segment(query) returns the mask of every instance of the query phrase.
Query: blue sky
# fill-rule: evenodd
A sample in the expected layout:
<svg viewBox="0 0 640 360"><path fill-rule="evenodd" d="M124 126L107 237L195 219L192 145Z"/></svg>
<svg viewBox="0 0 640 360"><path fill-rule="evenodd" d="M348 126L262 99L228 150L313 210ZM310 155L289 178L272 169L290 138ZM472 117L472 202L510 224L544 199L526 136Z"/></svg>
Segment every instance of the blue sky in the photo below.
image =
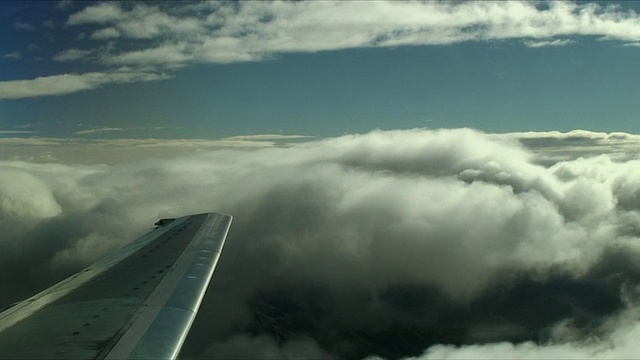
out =
<svg viewBox="0 0 640 360"><path fill-rule="evenodd" d="M399 2L215 3L96 3L66 1L58 2L0 2L0 25L4 34L0 46L0 136L210 138L252 134L298 134L322 137L384 129L471 127L489 132L500 132L586 129L600 131L640 132L640 77L637 66L640 55L640 19L638 2L605 3L521 2L403 3Z"/></svg>

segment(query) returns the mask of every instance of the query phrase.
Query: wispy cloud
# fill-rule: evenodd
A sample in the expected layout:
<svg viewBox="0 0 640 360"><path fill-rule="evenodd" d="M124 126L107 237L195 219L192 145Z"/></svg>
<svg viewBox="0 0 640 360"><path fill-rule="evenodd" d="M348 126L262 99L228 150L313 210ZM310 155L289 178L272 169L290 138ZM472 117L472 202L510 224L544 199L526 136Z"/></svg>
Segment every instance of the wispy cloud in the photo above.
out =
<svg viewBox="0 0 640 360"><path fill-rule="evenodd" d="M121 35L119 31L117 29L113 28L105 28L96 31L89 36L93 39L102 40L110 39L120 37Z"/></svg>
<svg viewBox="0 0 640 360"><path fill-rule="evenodd" d="M68 49L55 55L53 59L56 61L69 61L76 60L87 57L89 55L93 53L93 51L91 50L72 49Z"/></svg>
<svg viewBox="0 0 640 360"><path fill-rule="evenodd" d="M177 3L170 7L157 4L109 2L89 5L71 14L65 23L66 27L85 26L88 46L81 49L73 47L60 52L53 57L57 61L89 60L106 69L96 73L80 75L64 74L31 80L23 80L9 84L19 89L30 87L30 91L20 90L11 95L2 82L0 98L14 98L69 93L112 82L107 78L115 78L113 67L123 66L172 70L200 63L228 63L266 60L283 53L301 52L305 53L356 48L441 45L473 41L488 42L511 40L533 48L565 46L579 41L580 37L593 37L606 41L615 41L627 46L636 46L640 41L640 14L611 5L557 1L543 2L515 1L419 2L382 1L370 2L309 1L305 2L247 2L231 2ZM149 81L149 76L132 76L130 81ZM16 26L27 29L31 24L16 22ZM104 80L86 80L102 73ZM55 83L59 86L57 90L50 86Z"/></svg>
<svg viewBox="0 0 640 360"><path fill-rule="evenodd" d="M168 129L173 130L178 129L175 127L169 127L156 126L152 127L130 127L126 128L120 127L98 127L90 129L80 130L73 133L76 135L83 135L100 133L113 132L134 131L138 131L142 130L147 131L159 131ZM159 141L154 139L151 141ZM79 126L84 126L80 124Z"/></svg>
<svg viewBox="0 0 640 360"><path fill-rule="evenodd" d="M115 30L124 37L139 39L149 39L170 34L190 32L203 30L200 23L197 18L174 16L165 13L156 7L139 4L130 9L123 9L118 3L104 3L88 7L81 11L70 16L66 25L95 24L109 24L106 29ZM103 38L101 35L93 38Z"/></svg>
<svg viewBox="0 0 640 360"><path fill-rule="evenodd" d="M258 134L256 135L245 135L229 137L222 139L225 140L286 140L295 139L312 138L312 136L296 135L272 134Z"/></svg>
<svg viewBox="0 0 640 360"><path fill-rule="evenodd" d="M50 29L54 29L55 27L55 23L53 19L48 19L43 22L43 26Z"/></svg>
<svg viewBox="0 0 640 360"><path fill-rule="evenodd" d="M14 28L20 30L24 30L31 31L35 30L35 28L32 24L24 22L18 21L17 20L14 24Z"/></svg>
<svg viewBox="0 0 640 360"><path fill-rule="evenodd" d="M56 8L62 10L70 8L72 6L73 2L72 0L62 0L57 3Z"/></svg>
<svg viewBox="0 0 640 360"><path fill-rule="evenodd" d="M90 135L101 133L89 133L90 136L83 137L87 134L76 134L76 138L45 138L13 133L5 137L0 136L0 161L5 160L43 162L49 162L53 159L69 164L107 164L112 165L139 160L145 160L151 158L185 156L196 153L203 153L223 149L260 149L286 147L293 143L299 144L302 137L293 136L289 139L235 139L231 138L215 140L205 139L160 139L156 138L128 139L112 139L95 138Z"/></svg>
<svg viewBox="0 0 640 360"><path fill-rule="evenodd" d="M27 134L36 133L36 131L20 130L0 130L0 134Z"/></svg>
<svg viewBox="0 0 640 360"><path fill-rule="evenodd" d="M82 135L99 133L110 132L119 132L127 130L123 128L106 127L104 128L100 128L85 130L81 130L74 133L77 135Z"/></svg>
<svg viewBox="0 0 640 360"><path fill-rule="evenodd" d="M536 47L568 45L574 41L565 37L594 36L610 41L633 42L640 40L640 16L633 11L625 12L616 7L562 2L537 3L533 2L469 2L453 3L431 2L312 2L258 2L188 4L167 10L160 7L141 4L126 6L119 3L106 3L90 6L70 16L66 25L92 24L99 26L91 37L95 39L130 39L137 49L106 54L103 60L108 63L131 64L168 64L198 62L218 63L261 60L275 53L290 52L310 52L350 48L440 44L451 44L466 41L490 41L510 39L524 39L527 46Z"/></svg>
<svg viewBox="0 0 640 360"><path fill-rule="evenodd" d="M51 95L61 95L85 90L94 89L103 85L113 83L143 82L163 80L169 78L169 75L125 70L126 71L106 72L96 72L80 74L68 74L40 77L30 80L22 80L6 81L0 82L0 99L13 99L42 96Z"/></svg>
<svg viewBox="0 0 640 360"><path fill-rule="evenodd" d="M525 45L529 47L536 48L540 47L559 46L564 46L569 45L575 43L575 41L570 39L556 39L554 40L543 40L539 41L529 40L524 42Z"/></svg>
<svg viewBox="0 0 640 360"><path fill-rule="evenodd" d="M3 58L16 59L20 59L22 58L22 54L21 51L16 51L3 55Z"/></svg>

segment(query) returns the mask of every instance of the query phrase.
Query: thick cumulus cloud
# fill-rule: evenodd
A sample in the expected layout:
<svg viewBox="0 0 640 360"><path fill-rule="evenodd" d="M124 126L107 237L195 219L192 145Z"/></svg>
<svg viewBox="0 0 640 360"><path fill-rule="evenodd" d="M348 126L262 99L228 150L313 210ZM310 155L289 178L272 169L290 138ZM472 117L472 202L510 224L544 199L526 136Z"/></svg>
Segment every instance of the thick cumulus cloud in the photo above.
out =
<svg viewBox="0 0 640 360"><path fill-rule="evenodd" d="M40 218L45 218L57 215L61 212L61 209L45 183L27 172L7 166L0 166L0 220L7 217L16 216L28 216Z"/></svg>
<svg viewBox="0 0 640 360"><path fill-rule="evenodd" d="M184 357L226 358L375 357L553 357L631 354L628 332L637 332L640 273L640 225L640 174L629 134L564 133L489 135L472 130L417 130L381 131L275 147L211 149L170 158L140 159L109 165L79 165L2 161L2 182L35 189L29 193L3 186L3 196L23 202L3 201L0 222L4 250L0 258L3 303L14 301L94 261L100 256L146 230L157 218L209 211L229 212L236 217L212 285L182 353ZM580 152L580 158L552 158L542 144L552 144L556 150L577 136L593 148L595 142L616 151ZM625 150L625 158L611 155Z"/></svg>

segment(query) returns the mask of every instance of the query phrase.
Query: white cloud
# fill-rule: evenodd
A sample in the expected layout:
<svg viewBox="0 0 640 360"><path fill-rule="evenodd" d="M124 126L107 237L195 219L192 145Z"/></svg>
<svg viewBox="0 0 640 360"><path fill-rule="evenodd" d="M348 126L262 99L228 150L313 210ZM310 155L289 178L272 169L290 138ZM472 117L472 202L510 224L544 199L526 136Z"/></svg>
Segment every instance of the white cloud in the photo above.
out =
<svg viewBox="0 0 640 360"><path fill-rule="evenodd" d="M22 57L22 53L19 51L14 51L14 52L6 54L3 56L4 58L15 59L21 59Z"/></svg>
<svg viewBox="0 0 640 360"><path fill-rule="evenodd" d="M514 136L521 139L527 138L538 139L545 138L568 139L598 139L602 140L609 139L631 139L640 140L640 135L618 132L613 132L609 133L605 132L599 132L577 129L566 132L555 131L537 132L532 131L526 132L516 132L505 134L509 136Z"/></svg>
<svg viewBox="0 0 640 360"><path fill-rule="evenodd" d="M62 0L57 3L56 8L62 10L70 8L72 6L73 2L72 0Z"/></svg>
<svg viewBox="0 0 640 360"><path fill-rule="evenodd" d="M102 40L116 38L121 36L120 32L117 29L113 28L103 28L93 33L91 36L92 39Z"/></svg>
<svg viewBox="0 0 640 360"><path fill-rule="evenodd" d="M53 268L61 268L68 267L70 263L79 266L88 263L93 263L101 259L100 254L104 254L117 249L117 248L126 244L126 239L114 239L114 237L96 233L92 233L87 236L80 239L71 247L63 249L57 252L50 261Z"/></svg>
<svg viewBox="0 0 640 360"><path fill-rule="evenodd" d="M0 134L27 134L34 133L37 131L21 130L0 130Z"/></svg>
<svg viewBox="0 0 640 360"><path fill-rule="evenodd" d="M164 10L157 6L137 5L128 7L113 3L90 6L70 17L67 25L94 24L107 26L94 32L94 38L113 38L117 36L139 40L137 49L108 55L105 61L117 63L169 63L208 62L219 63L260 60L274 53L289 52L310 52L351 48L414 45L447 44L469 41L487 41L509 39L526 39L525 44L530 47L563 46L575 41L556 37L596 36L603 39L634 43L640 39L640 17L633 11L626 12L617 7L563 2L536 3L532 2L459 2L455 3L433 2L309 2L251 2L192 5ZM143 39L159 39L161 44L143 41ZM162 60L169 49L170 56Z"/></svg>
<svg viewBox="0 0 640 360"><path fill-rule="evenodd" d="M186 350L189 356L210 356L219 351L228 356L251 356L246 347L260 353L297 357L329 355L355 359L375 354L397 358L429 349L425 356L440 357L632 356L638 331L638 267L640 228L640 160L618 161L607 154L587 154L545 166L536 164L537 155L516 139L602 142L602 147L633 139L635 135L579 131L568 133L485 134L469 129L443 130L380 131L286 145L238 149L200 140L110 140L0 139L0 155L9 156L14 148L27 158L29 147L58 151L50 154L66 164L0 160L10 190L1 210L13 221L0 221L0 232L22 246L22 252L0 252L0 278L40 272L45 265L53 276L72 262L77 268L106 250L105 238L117 243L149 228L157 218L208 211L222 211L234 214L234 224L201 315ZM433 344L456 340L473 345L487 322L497 344L460 347ZM528 340L549 339L551 344L509 343L510 331L522 331ZM288 140L274 135L229 138L226 142ZM89 165L100 152L110 165ZM71 152L81 160L68 161ZM411 351L401 348L412 340ZM596 333L603 341L588 337Z"/></svg>
<svg viewBox="0 0 640 360"><path fill-rule="evenodd" d="M94 74L80 75L69 74L44 77L39 77L32 80L22 80L6 81L0 82L0 99L10 99L48 95L54 95L70 93L83 90L91 89L96 87L95 81L91 81Z"/></svg>
<svg viewBox="0 0 640 360"><path fill-rule="evenodd" d="M54 56L54 60L67 61L90 59L105 66L147 66L174 69L197 63L227 63L266 60L280 53L326 51L357 48L452 44L468 41L496 41L517 39L530 47L566 46L586 36L604 40L621 42L625 46L635 46L640 40L640 15L615 6L554 1L548 2L503 1L423 2L377 1L373 3L316 1L299 2L246 2L181 3L170 7L153 4L106 2L87 6L69 16L64 26L84 25L93 28L82 34L103 44L93 48L65 50ZM63 74L35 79L0 83L0 98L17 98L66 93L95 88L96 84L121 81L91 81L92 74L110 74L111 70L89 74ZM130 81L149 81L154 75L132 76ZM26 29L34 28L29 24L16 22L15 27ZM4 56L17 58L18 52ZM7 86L17 88L14 93Z"/></svg>
<svg viewBox="0 0 640 360"><path fill-rule="evenodd" d="M148 49L137 51L128 52L108 59L108 62L118 64L147 64L182 63L190 61L191 57L186 52L187 46L184 44L180 44L176 45L168 45L156 48Z"/></svg>
<svg viewBox="0 0 640 360"><path fill-rule="evenodd" d="M69 74L40 77L30 80L22 80L4 81L0 82L0 99L13 99L52 95L61 95L85 90L94 89L103 85L112 83L142 82L163 80L170 77L165 74L158 74L142 72L128 71L116 71L111 73L103 72L96 72L80 74Z"/></svg>
<svg viewBox="0 0 640 360"><path fill-rule="evenodd" d="M546 47L553 46L551 47L560 46L564 46L569 45L575 43L575 41L568 39L554 39L556 40L529 41L525 41L524 44L529 47L535 48L542 47Z"/></svg>
<svg viewBox="0 0 640 360"><path fill-rule="evenodd" d="M91 50L71 49L67 49L55 55L53 59L56 61L71 61L80 59L84 58L93 53L93 51Z"/></svg>
<svg viewBox="0 0 640 360"><path fill-rule="evenodd" d="M24 30L31 31L35 30L35 27L32 25L28 23L19 21L16 21L14 24L14 28L20 30Z"/></svg>
<svg viewBox="0 0 640 360"><path fill-rule="evenodd" d="M236 140L256 140L260 141L265 140L282 140L295 139L312 138L311 136L295 135L273 134L259 134L255 135L247 135L235 136L222 139L231 141Z"/></svg>
<svg viewBox="0 0 640 360"><path fill-rule="evenodd" d="M58 215L62 209L56 201L50 189L46 183L25 171L8 166L0 166L0 221L15 217L25 216L41 218L48 218Z"/></svg>
<svg viewBox="0 0 640 360"><path fill-rule="evenodd" d="M67 23L67 25L77 25L89 23L106 23L119 20L125 16L125 12L121 9L119 5L115 3L100 3L100 4L87 7L80 11L69 16Z"/></svg>
<svg viewBox="0 0 640 360"><path fill-rule="evenodd" d="M114 127L98 127L89 129L76 131L74 135L83 135L110 132L132 131L137 130L143 130L147 131L152 130L162 130L167 128L161 127L132 127L128 128ZM135 140L127 139L121 140L105 140L101 143L106 144L115 145L120 144L131 145L135 144L143 146L145 145L152 144L156 146L166 146L176 141L169 140L147 139L139 139ZM202 140L205 143L212 143L212 141ZM64 140L68 145L70 139ZM197 139L192 139L194 143L199 141Z"/></svg>
<svg viewBox="0 0 640 360"><path fill-rule="evenodd" d="M75 134L78 135L82 135L98 133L107 132L117 132L126 130L123 128L112 128L114 127L108 128L100 128L85 130L76 131Z"/></svg>
<svg viewBox="0 0 640 360"><path fill-rule="evenodd" d="M104 3L97 5L88 7L70 16L66 25L75 25L91 23L108 24L112 24L113 27L102 29L92 35L93 39L104 39L113 37L117 34L132 38L141 39L148 39L163 35L169 32L176 32L181 33L199 30L199 24L195 19L186 18L172 17L164 13L155 7L139 4L128 10L123 10L118 3Z"/></svg>

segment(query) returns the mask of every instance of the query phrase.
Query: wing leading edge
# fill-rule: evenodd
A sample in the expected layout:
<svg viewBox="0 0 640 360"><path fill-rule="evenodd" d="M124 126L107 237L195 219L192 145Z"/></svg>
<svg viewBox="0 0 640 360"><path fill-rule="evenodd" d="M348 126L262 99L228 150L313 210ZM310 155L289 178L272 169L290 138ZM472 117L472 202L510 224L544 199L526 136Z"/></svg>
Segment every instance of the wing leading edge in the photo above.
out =
<svg viewBox="0 0 640 360"><path fill-rule="evenodd" d="M0 313L0 358L71 358L118 359L129 358L150 359L154 358L175 359L194 319L220 256L232 219L229 215L209 213L188 216L169 221L91 266L46 290Z"/></svg>

